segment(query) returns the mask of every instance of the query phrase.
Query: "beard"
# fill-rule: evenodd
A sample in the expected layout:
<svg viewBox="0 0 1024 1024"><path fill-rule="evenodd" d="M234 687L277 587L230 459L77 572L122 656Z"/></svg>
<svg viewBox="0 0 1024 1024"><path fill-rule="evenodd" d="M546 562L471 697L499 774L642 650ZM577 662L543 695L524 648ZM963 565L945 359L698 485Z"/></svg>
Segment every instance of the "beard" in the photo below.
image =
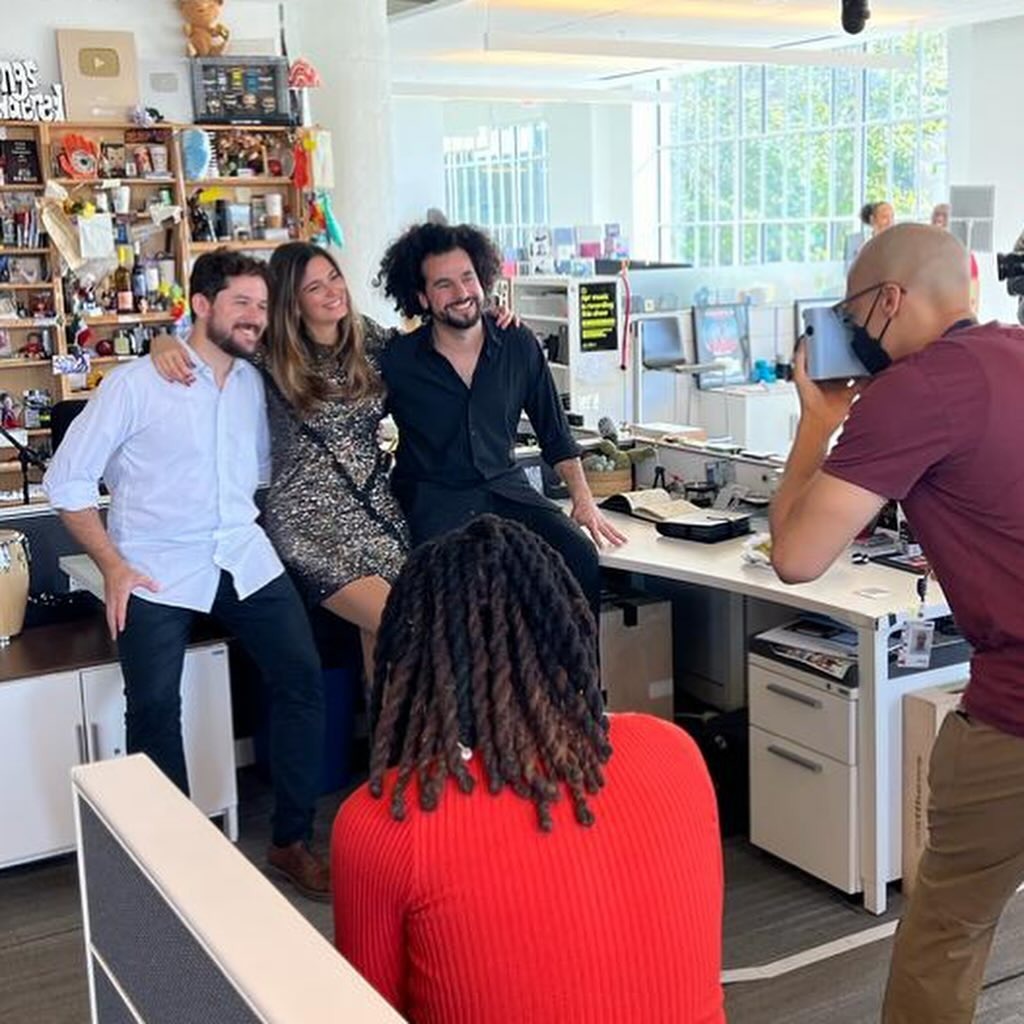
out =
<svg viewBox="0 0 1024 1024"><path fill-rule="evenodd" d="M454 310L450 304L434 314L435 320L448 326L461 330L472 328L478 324L482 315L482 305L479 299L473 298L464 310Z"/></svg>
<svg viewBox="0 0 1024 1024"><path fill-rule="evenodd" d="M214 317L209 320L206 333L209 340L226 354L234 358L252 359L256 348L263 334L264 327L257 323L246 321L239 321L227 326ZM234 332L251 328L256 334L256 343L251 348L246 346L241 342L235 340Z"/></svg>

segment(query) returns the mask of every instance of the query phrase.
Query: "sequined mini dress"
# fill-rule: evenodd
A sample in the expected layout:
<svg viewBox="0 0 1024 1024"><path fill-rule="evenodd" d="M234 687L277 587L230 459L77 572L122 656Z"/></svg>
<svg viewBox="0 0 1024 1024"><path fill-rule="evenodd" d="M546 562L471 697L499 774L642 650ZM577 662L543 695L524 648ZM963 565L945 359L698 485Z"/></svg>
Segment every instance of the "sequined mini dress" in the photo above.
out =
<svg viewBox="0 0 1024 1024"><path fill-rule="evenodd" d="M384 414L385 394L358 401L330 399L303 421L268 377L266 390L272 449L272 480L264 509L264 527L284 563L309 602L315 605L349 583L364 577L378 576L390 582L398 575L409 549L408 531L400 509L390 490L388 458L378 443L378 428ZM388 335L383 327L364 317L366 353L371 366L379 372L379 357ZM344 382L337 352L313 346L316 369L338 385Z"/></svg>

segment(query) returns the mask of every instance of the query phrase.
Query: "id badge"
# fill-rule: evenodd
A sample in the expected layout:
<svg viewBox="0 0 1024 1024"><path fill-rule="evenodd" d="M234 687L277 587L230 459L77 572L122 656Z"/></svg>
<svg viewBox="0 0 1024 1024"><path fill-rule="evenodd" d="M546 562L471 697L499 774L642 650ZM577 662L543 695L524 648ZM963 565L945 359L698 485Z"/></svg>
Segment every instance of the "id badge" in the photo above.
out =
<svg viewBox="0 0 1024 1024"><path fill-rule="evenodd" d="M935 628L935 621L927 621L920 619L914 619L907 622L903 631L903 639L897 653L897 663L899 667L910 668L927 668L930 664Z"/></svg>

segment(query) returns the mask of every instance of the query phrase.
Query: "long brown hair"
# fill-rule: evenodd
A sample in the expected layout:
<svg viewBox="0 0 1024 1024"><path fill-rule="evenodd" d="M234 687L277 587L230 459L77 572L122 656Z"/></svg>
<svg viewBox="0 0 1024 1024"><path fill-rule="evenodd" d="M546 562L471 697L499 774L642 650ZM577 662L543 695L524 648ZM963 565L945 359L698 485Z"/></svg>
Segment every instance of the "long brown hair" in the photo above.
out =
<svg viewBox="0 0 1024 1024"><path fill-rule="evenodd" d="M391 816L400 820L406 815L406 791L415 774L419 779L419 805L428 812L438 805L450 775L465 794L475 786L463 759L467 747L480 756L490 792L496 793L508 784L516 794L535 803L540 828L552 829L551 805L567 790L579 824L590 825L594 819L586 798L604 786L602 766L611 755L596 662L596 627L587 601L561 556L536 535L516 522L485 514L464 528L414 549L388 597L376 643L375 675L370 704L371 729L370 792L380 798L388 765L399 766L391 797Z"/></svg>
<svg viewBox="0 0 1024 1024"><path fill-rule="evenodd" d="M273 253L269 265L271 280L271 312L268 336L268 367L278 388L301 417L307 418L329 399L357 401L378 395L382 390L381 380L366 358L364 321L353 305L351 292L348 296L348 311L338 324L338 362L343 374L343 382L336 386L317 370L313 360L315 345L302 323L299 301L299 294L308 263L317 256L323 257L341 274L338 264L328 250L306 242L291 242L278 247Z"/></svg>

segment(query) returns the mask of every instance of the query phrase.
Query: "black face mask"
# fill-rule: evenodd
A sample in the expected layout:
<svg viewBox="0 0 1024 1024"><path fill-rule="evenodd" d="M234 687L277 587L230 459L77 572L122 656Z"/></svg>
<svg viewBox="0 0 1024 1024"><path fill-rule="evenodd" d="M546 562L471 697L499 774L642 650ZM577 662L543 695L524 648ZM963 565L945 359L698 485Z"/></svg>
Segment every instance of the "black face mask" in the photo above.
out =
<svg viewBox="0 0 1024 1024"><path fill-rule="evenodd" d="M863 325L851 325L851 347L870 375L876 375L891 365L892 359L882 345L882 341L892 321L892 317L887 321L880 335L874 337L867 328L881 295L881 290L879 290Z"/></svg>

